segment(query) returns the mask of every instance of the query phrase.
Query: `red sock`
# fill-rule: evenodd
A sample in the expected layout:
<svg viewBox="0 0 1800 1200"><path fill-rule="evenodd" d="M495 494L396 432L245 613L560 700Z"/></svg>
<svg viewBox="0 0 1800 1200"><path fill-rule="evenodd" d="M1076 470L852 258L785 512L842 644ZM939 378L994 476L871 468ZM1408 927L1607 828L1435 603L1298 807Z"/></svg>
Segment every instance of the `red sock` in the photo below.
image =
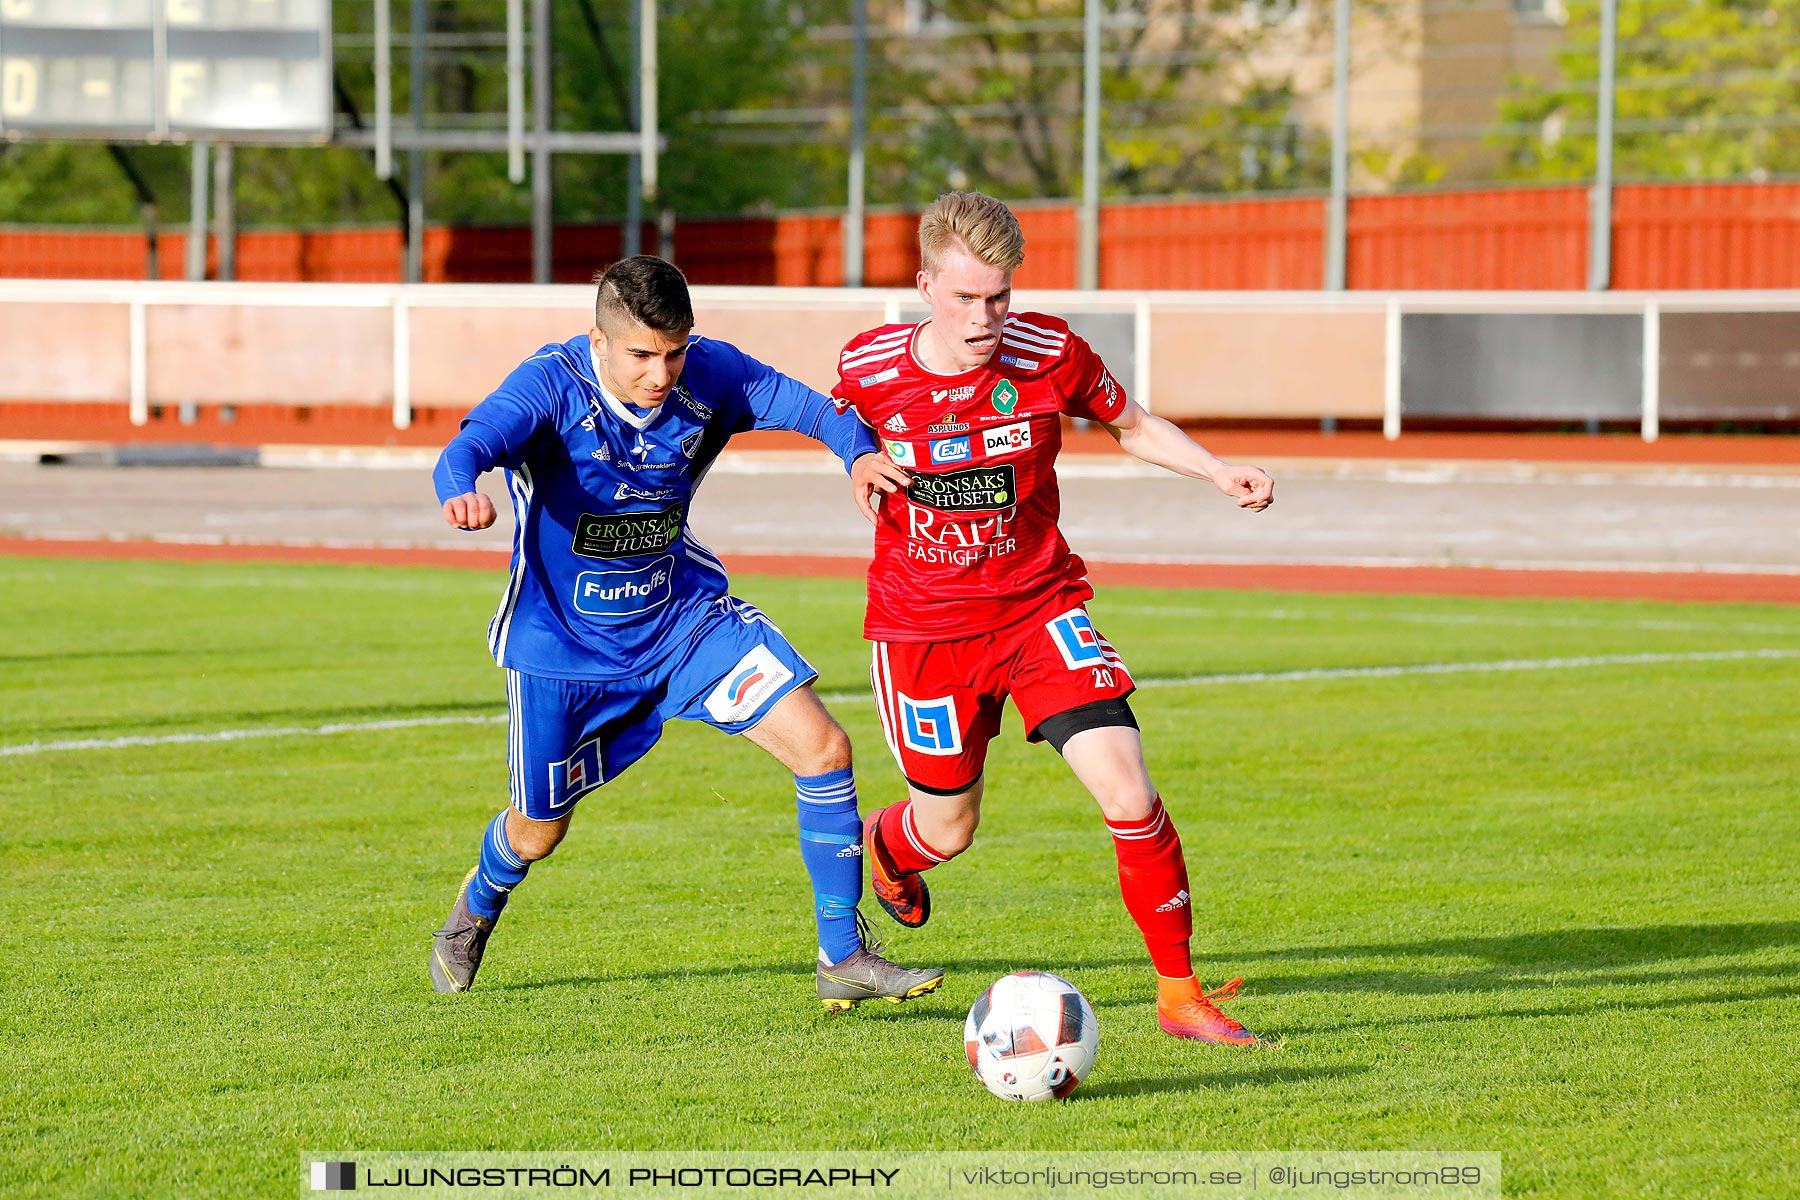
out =
<svg viewBox="0 0 1800 1200"><path fill-rule="evenodd" d="M932 848L918 833L910 797L888 807L883 811L877 826L888 866L897 874L909 874L924 871L952 857Z"/></svg>
<svg viewBox="0 0 1800 1200"><path fill-rule="evenodd" d="M1158 796L1147 818L1128 821L1105 821L1114 838L1122 895L1126 908L1141 930L1157 975L1182 979L1193 974L1189 944L1192 933L1192 914L1188 875L1179 837Z"/></svg>

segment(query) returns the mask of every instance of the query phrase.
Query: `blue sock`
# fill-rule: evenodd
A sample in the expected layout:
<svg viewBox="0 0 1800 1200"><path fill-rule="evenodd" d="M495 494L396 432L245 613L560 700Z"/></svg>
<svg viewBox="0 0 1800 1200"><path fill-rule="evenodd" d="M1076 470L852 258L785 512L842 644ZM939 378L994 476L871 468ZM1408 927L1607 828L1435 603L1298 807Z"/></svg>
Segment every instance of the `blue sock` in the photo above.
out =
<svg viewBox="0 0 1800 1200"><path fill-rule="evenodd" d="M506 904L510 893L525 877L530 866L516 855L506 837L505 830L509 810L502 810L489 825L483 839L481 852L475 875L468 884L468 907L472 913L496 921Z"/></svg>
<svg viewBox="0 0 1800 1200"><path fill-rule="evenodd" d="M863 877L862 832L852 769L846 768L817 775L795 777L798 808L800 849L813 886L820 951L830 963L840 962L861 947L861 940L856 928L855 909L861 897Z"/></svg>

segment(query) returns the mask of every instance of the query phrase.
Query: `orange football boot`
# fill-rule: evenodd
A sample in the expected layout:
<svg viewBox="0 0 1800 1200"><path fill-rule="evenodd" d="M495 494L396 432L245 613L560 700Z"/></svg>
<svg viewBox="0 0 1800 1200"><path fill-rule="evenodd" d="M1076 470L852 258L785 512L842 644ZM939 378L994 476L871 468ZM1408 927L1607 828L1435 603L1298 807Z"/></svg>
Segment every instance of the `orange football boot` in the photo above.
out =
<svg viewBox="0 0 1800 1200"><path fill-rule="evenodd" d="M1158 1022L1162 1029L1173 1036L1226 1045L1245 1046L1257 1044L1258 1038L1240 1023L1220 1010L1214 1002L1233 999L1243 980L1238 977L1212 992L1206 992L1195 976L1179 979L1158 976L1159 995L1157 1008Z"/></svg>
<svg viewBox="0 0 1800 1200"><path fill-rule="evenodd" d="M864 840L870 865L872 890L878 903L896 922L908 928L921 928L930 917L930 897L928 887L919 873L903 874L895 872L882 842L879 830L879 820L886 809L879 809L869 814L865 821Z"/></svg>

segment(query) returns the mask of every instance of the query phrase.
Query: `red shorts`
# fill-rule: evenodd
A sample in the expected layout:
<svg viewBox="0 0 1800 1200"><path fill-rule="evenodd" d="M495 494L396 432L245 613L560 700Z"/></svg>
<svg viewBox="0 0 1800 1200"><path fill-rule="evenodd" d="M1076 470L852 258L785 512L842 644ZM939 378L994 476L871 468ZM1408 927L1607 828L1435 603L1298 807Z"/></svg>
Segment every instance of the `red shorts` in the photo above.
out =
<svg viewBox="0 0 1800 1200"><path fill-rule="evenodd" d="M989 742L998 734L1003 703L1010 694L1032 741L1040 740L1037 727L1049 718L1090 703L1129 696L1135 686L1121 658L1095 628L1083 605L1062 596L1029 617L993 632L959 640L924 643L874 642L871 676L884 734L907 779L933 790L960 791L972 785L982 772Z"/></svg>

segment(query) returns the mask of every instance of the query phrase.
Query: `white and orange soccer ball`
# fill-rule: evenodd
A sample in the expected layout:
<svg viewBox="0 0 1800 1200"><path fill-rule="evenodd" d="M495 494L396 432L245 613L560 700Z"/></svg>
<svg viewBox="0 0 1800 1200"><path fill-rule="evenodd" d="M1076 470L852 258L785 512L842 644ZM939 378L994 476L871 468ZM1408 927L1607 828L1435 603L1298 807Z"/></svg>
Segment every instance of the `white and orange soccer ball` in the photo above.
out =
<svg viewBox="0 0 1800 1200"><path fill-rule="evenodd" d="M970 1065L983 1085L1000 1099L1032 1101L1067 1097L1092 1070L1098 1049L1098 1025L1091 1005L1073 984L1054 974L1027 970L1000 978L975 1001L965 1023L965 1048Z"/></svg>

